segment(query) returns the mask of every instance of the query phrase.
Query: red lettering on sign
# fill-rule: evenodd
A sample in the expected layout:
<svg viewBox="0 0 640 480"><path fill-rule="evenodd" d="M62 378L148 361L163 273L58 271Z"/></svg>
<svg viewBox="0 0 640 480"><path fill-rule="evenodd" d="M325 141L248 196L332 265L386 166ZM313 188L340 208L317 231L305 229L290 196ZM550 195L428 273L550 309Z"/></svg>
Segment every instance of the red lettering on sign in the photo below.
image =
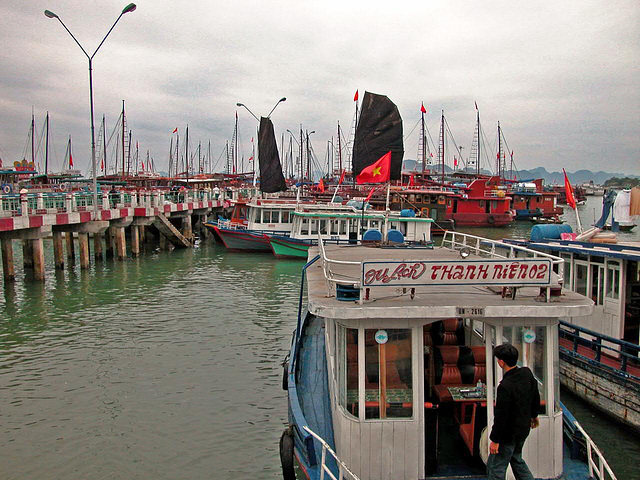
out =
<svg viewBox="0 0 640 480"><path fill-rule="evenodd" d="M548 265L546 264L541 264L539 268L539 270L538 274L536 278L539 279L544 279L546 275L548 269Z"/></svg>

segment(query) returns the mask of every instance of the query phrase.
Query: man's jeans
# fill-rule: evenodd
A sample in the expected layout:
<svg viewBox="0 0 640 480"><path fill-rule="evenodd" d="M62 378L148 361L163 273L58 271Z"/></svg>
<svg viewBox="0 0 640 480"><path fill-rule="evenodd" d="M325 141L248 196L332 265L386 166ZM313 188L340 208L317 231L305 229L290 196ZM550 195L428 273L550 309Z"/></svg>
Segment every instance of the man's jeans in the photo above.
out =
<svg viewBox="0 0 640 480"><path fill-rule="evenodd" d="M498 453L489 455L487 466L488 474L487 480L505 480L507 468L510 463L516 480L535 480L525 462L522 458L522 451L526 438L510 443L500 443Z"/></svg>

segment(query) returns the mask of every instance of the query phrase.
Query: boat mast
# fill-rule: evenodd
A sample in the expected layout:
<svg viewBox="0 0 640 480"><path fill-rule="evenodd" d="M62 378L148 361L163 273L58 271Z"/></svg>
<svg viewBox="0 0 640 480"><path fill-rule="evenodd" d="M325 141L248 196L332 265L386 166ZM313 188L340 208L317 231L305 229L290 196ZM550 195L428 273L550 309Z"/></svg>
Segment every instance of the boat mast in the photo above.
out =
<svg viewBox="0 0 640 480"><path fill-rule="evenodd" d="M45 176L48 172L48 165L49 143L49 113L47 110L46 119L46 133L45 154L45 171L44 169Z"/></svg>
<svg viewBox="0 0 640 480"><path fill-rule="evenodd" d="M441 189L444 190L445 174L445 136L444 138L445 133L444 124L445 120L444 115L444 110L442 110L441 124L440 139L441 161L441 166L442 170L441 175Z"/></svg>
<svg viewBox="0 0 640 480"><path fill-rule="evenodd" d="M300 144L299 142L300 150L300 169L301 181L303 184L306 177L304 169L303 148L303 134L302 123L300 126ZM301 186L304 187L304 185Z"/></svg>
<svg viewBox="0 0 640 480"><path fill-rule="evenodd" d="M203 173L203 169L201 153L201 141L199 141L198 148L198 161L199 169L198 167L199 173Z"/></svg>
<svg viewBox="0 0 640 480"><path fill-rule="evenodd" d="M237 155L238 145L238 134L237 136L238 128L238 115L236 110L235 124L234 133L234 140L233 157L234 171L239 174L238 165L238 159Z"/></svg>
<svg viewBox="0 0 640 480"><path fill-rule="evenodd" d="M421 125L422 147L422 173L426 172L426 138L425 121L424 117L425 113L424 105L422 103L421 112Z"/></svg>
<svg viewBox="0 0 640 480"><path fill-rule="evenodd" d="M189 144L188 135L189 131L188 128L188 124L186 128L185 147L185 152L186 172L186 176L187 184L188 186L189 176L189 159L188 148Z"/></svg>
<svg viewBox="0 0 640 480"><path fill-rule="evenodd" d="M123 99L122 104L122 165L122 180L124 180L125 174L125 140L126 136L125 129L125 102Z"/></svg>
<svg viewBox="0 0 640 480"><path fill-rule="evenodd" d="M169 177L171 177L172 168L173 160L173 138L171 138L170 142L169 161Z"/></svg>
<svg viewBox="0 0 640 480"><path fill-rule="evenodd" d="M476 175L480 175L480 147L481 143L480 130L480 124L479 111L476 103L477 117L477 150L476 171Z"/></svg>
<svg viewBox="0 0 640 480"><path fill-rule="evenodd" d="M498 177L502 178L502 163L501 152L502 148L501 143L501 133L500 124L498 120L498 126L497 124L498 132L498 139L497 168L497 173Z"/></svg>
<svg viewBox="0 0 640 480"><path fill-rule="evenodd" d="M209 138L208 145L207 160L205 163L206 165L205 170L208 172L206 173L211 173L211 143Z"/></svg>
<svg viewBox="0 0 640 480"><path fill-rule="evenodd" d="M130 158L131 150L130 146L131 144L132 132L133 131L129 130L128 141L129 148L127 154L127 159L126 166L127 164L126 175L128 176L130 175L131 165L131 156ZM136 153L137 155L137 150Z"/></svg>
<svg viewBox="0 0 640 480"><path fill-rule="evenodd" d="M102 170L104 176L106 173L107 151L106 129L106 117L104 113L103 115L103 119L102 123L103 129L103 160L101 164L102 166L101 170Z"/></svg>
<svg viewBox="0 0 640 480"><path fill-rule="evenodd" d="M174 167L175 173L174 171L174 176L178 177L179 163L179 133L177 133L176 142L176 152L174 162Z"/></svg>
<svg viewBox="0 0 640 480"><path fill-rule="evenodd" d="M342 160L341 141L341 134L339 120L338 123L338 129L337 127L338 133L338 153L339 165L340 175L342 171Z"/></svg>

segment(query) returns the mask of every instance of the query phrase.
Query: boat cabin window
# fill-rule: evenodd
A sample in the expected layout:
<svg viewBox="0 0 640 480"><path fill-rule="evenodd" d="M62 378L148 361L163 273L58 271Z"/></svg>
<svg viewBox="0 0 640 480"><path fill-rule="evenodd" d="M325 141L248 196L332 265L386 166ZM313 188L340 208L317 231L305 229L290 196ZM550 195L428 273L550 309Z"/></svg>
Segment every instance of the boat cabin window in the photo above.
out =
<svg viewBox="0 0 640 480"><path fill-rule="evenodd" d="M590 265L591 269L591 288L590 297L596 305L603 305L604 301L604 285L605 281L604 276L604 265L592 264Z"/></svg>
<svg viewBox="0 0 640 480"><path fill-rule="evenodd" d="M563 283L566 288L571 289L571 253L561 253L560 255L564 262L564 279Z"/></svg>
<svg viewBox="0 0 640 480"><path fill-rule="evenodd" d="M281 218L282 216L281 222L284 223L291 223L291 219L290 212L287 210L283 210L281 213Z"/></svg>
<svg viewBox="0 0 640 480"><path fill-rule="evenodd" d="M337 359L341 359L338 363L338 380L339 390L338 400L340 405L349 413L354 416L358 416L359 403L358 386L358 330L354 329L337 326Z"/></svg>
<svg viewBox="0 0 640 480"><path fill-rule="evenodd" d="M576 261L575 263L574 282L574 286L573 290L577 293L587 297L587 283L588 267L588 263L581 261Z"/></svg>
<svg viewBox="0 0 640 480"><path fill-rule="evenodd" d="M607 263L607 276L606 297L612 299L619 299L620 287L620 267L618 262L611 262L611 261Z"/></svg>
<svg viewBox="0 0 640 480"><path fill-rule="evenodd" d="M313 235L317 235L318 231L318 223L319 221L315 219L311 219L310 222L310 234Z"/></svg>
<svg viewBox="0 0 640 480"><path fill-rule="evenodd" d="M538 382L540 397L542 402L540 414L547 415L545 401L546 393L550 381L547 377L546 332L547 326L521 326L516 327L504 327L503 332L503 339L504 343L510 343L518 349L519 353L518 366L526 366L531 370Z"/></svg>
<svg viewBox="0 0 640 480"><path fill-rule="evenodd" d="M365 420L392 418L408 418L412 417L413 407L411 333L411 329L365 329Z"/></svg>
<svg viewBox="0 0 640 480"><path fill-rule="evenodd" d="M301 219L301 226L300 233L303 235L308 235L309 233L309 219L305 217Z"/></svg>

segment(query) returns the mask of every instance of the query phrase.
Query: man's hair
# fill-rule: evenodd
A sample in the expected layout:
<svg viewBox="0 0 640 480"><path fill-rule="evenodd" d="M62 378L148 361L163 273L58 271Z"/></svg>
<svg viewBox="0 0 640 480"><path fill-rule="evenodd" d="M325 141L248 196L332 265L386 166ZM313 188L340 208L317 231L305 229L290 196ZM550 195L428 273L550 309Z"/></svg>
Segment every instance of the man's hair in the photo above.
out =
<svg viewBox="0 0 640 480"><path fill-rule="evenodd" d="M509 344L502 344L494 348L493 354L497 359L502 360L510 367L516 366L519 355L518 351L513 345Z"/></svg>

